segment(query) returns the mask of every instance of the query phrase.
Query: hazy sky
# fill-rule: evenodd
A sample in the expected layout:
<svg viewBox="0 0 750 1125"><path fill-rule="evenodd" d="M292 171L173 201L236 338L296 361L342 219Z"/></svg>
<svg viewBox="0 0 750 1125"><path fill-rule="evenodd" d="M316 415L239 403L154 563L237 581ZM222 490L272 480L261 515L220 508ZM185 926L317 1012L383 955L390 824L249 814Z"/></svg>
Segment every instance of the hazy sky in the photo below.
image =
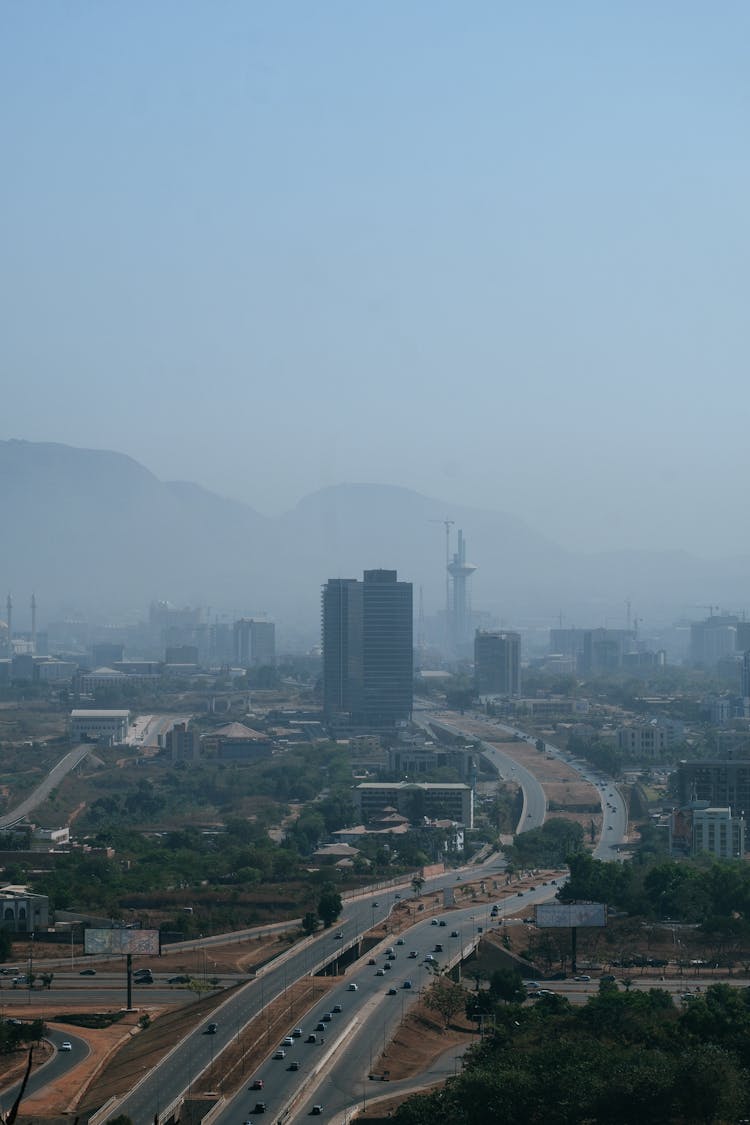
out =
<svg viewBox="0 0 750 1125"><path fill-rule="evenodd" d="M750 3L658 0L442 3L436 0L98 2L5 0L0 5L0 259L1 437L51 440L128 452L164 479L191 478L273 514L320 486L345 480L400 483L446 500L512 511L568 546L682 546L708 555L747 549L749 251Z"/></svg>

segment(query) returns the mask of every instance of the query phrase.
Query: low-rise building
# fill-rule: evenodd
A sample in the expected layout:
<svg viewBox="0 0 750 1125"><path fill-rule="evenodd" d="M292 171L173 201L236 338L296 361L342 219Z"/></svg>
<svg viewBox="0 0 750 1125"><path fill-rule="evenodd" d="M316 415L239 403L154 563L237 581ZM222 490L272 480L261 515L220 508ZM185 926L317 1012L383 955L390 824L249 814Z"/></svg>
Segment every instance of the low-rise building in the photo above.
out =
<svg viewBox="0 0 750 1125"><path fill-rule="evenodd" d="M114 745L125 741L128 729L130 716L129 710L110 710L76 709L71 712L70 723L70 738L73 743L86 741L97 742L107 745Z"/></svg>
<svg viewBox="0 0 750 1125"><path fill-rule="evenodd" d="M24 886L16 886L8 885L0 889L0 910L2 914L2 927L14 933L32 933L36 931L46 931L49 927L49 900L47 896L31 892Z"/></svg>
<svg viewBox="0 0 750 1125"><path fill-rule="evenodd" d="M468 828L473 828L473 788L465 783L435 783L403 781L392 783L381 783L363 782L353 788L353 798L361 820L367 823L375 819L388 805L395 808L414 823L423 821L424 817L432 819L448 818Z"/></svg>

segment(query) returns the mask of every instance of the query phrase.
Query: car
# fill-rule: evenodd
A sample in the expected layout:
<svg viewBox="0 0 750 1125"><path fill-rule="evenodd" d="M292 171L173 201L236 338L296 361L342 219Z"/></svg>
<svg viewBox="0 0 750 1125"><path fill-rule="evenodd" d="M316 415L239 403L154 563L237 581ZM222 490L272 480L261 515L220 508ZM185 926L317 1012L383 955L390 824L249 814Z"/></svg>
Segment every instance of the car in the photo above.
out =
<svg viewBox="0 0 750 1125"><path fill-rule="evenodd" d="M318 1104L313 1104L311 1111L311 1115L318 1116L322 1115L322 1105Z"/></svg>
<svg viewBox="0 0 750 1125"><path fill-rule="evenodd" d="M322 1017L322 1022L326 1023L331 1022L332 1018L332 1013L330 1012L326 1012Z"/></svg>
<svg viewBox="0 0 750 1125"><path fill-rule="evenodd" d="M375 958L370 958L368 961L368 966L375 966L376 962Z"/></svg>
<svg viewBox="0 0 750 1125"><path fill-rule="evenodd" d="M351 992L355 992L358 991L358 986L356 983L352 982L350 983L349 983L347 987L347 991Z"/></svg>
<svg viewBox="0 0 750 1125"><path fill-rule="evenodd" d="M275 1060L283 1060L287 1054L284 1049L280 1048L274 1053L273 1058Z"/></svg>
<svg viewBox="0 0 750 1125"><path fill-rule="evenodd" d="M344 936L342 931L338 931L335 935L336 940L342 940Z"/></svg>
<svg viewBox="0 0 750 1125"><path fill-rule="evenodd" d="M430 963L434 963L436 959L435 958L432 954L427 954L424 959L424 961Z"/></svg>
<svg viewBox="0 0 750 1125"><path fill-rule="evenodd" d="M392 951L387 954L387 959L388 961L392 961L396 959L396 953Z"/></svg>
<svg viewBox="0 0 750 1125"><path fill-rule="evenodd" d="M293 1038L301 1038L303 1034L302 1028L298 1027L293 1030L292 1034Z"/></svg>
<svg viewBox="0 0 750 1125"><path fill-rule="evenodd" d="M396 942L397 947L398 946L402 946L406 943L402 937L399 937Z"/></svg>
<svg viewBox="0 0 750 1125"><path fill-rule="evenodd" d="M411 950L408 955L410 959L416 959L418 956L418 951L414 950Z"/></svg>
<svg viewBox="0 0 750 1125"><path fill-rule="evenodd" d="M95 976L97 971L92 968L87 968L80 971L79 975L84 976Z"/></svg>
<svg viewBox="0 0 750 1125"><path fill-rule="evenodd" d="M382 968L378 968L375 975L378 977L380 977L384 976L384 969Z"/></svg>
<svg viewBox="0 0 750 1125"><path fill-rule="evenodd" d="M189 983L190 979L189 975L180 974L173 977L167 979L167 983L172 984L180 984Z"/></svg>
<svg viewBox="0 0 750 1125"><path fill-rule="evenodd" d="M517 897L523 897L523 893L522 891L518 891L517 893Z"/></svg>
<svg viewBox="0 0 750 1125"><path fill-rule="evenodd" d="M538 982L532 980L525 982L527 989L532 990L536 990L540 988L540 986Z"/></svg>
<svg viewBox="0 0 750 1125"><path fill-rule="evenodd" d="M590 975L586 974L581 974L574 976L574 980L578 982L589 982L591 979Z"/></svg>
<svg viewBox="0 0 750 1125"><path fill-rule="evenodd" d="M616 982L616 978L614 974L602 974L599 979L606 982L612 983Z"/></svg>
<svg viewBox="0 0 750 1125"><path fill-rule="evenodd" d="M334 1014L338 1014L342 1012L343 1010L342 1005L339 1003L333 1006L332 1011Z"/></svg>
<svg viewBox="0 0 750 1125"><path fill-rule="evenodd" d="M451 933L451 937L453 938L457 938L460 936L458 930L452 930Z"/></svg>
<svg viewBox="0 0 750 1125"><path fill-rule="evenodd" d="M313 1044L317 1042L316 1035L311 1033L305 1038L305 1043L309 1044Z"/></svg>
<svg viewBox="0 0 750 1125"><path fill-rule="evenodd" d="M372 903L372 907L375 908L379 906L379 902L377 900Z"/></svg>
<svg viewBox="0 0 750 1125"><path fill-rule="evenodd" d="M405 980L402 985L402 988L406 990L410 990L412 988L412 984L411 980Z"/></svg>
<svg viewBox="0 0 750 1125"><path fill-rule="evenodd" d="M289 1047L294 1046L294 1040L292 1036L285 1036L282 1042L282 1046Z"/></svg>
<svg viewBox="0 0 750 1125"><path fill-rule="evenodd" d="M441 919L439 922L439 926L442 927L446 927L446 921Z"/></svg>
<svg viewBox="0 0 750 1125"><path fill-rule="evenodd" d="M386 962L383 967L384 971L389 971L391 970L391 966L390 962Z"/></svg>
<svg viewBox="0 0 750 1125"><path fill-rule="evenodd" d="M397 995L397 989L394 987L390 987L386 995L393 996Z"/></svg>
<svg viewBox="0 0 750 1125"><path fill-rule="evenodd" d="M481 934L482 932L483 934L483 926L479 925L478 927L477 925L477 933Z"/></svg>
<svg viewBox="0 0 750 1125"><path fill-rule="evenodd" d="M250 1087L251 1090L262 1090L264 1086L263 1079L255 1079L252 1083Z"/></svg>
<svg viewBox="0 0 750 1125"><path fill-rule="evenodd" d="M258 1114L265 1113L266 1109L266 1102L256 1102L255 1107L254 1105L253 1113Z"/></svg>
<svg viewBox="0 0 750 1125"><path fill-rule="evenodd" d="M326 1023L321 1020L316 1025L316 1031L320 1032L326 1030Z"/></svg>
<svg viewBox="0 0 750 1125"><path fill-rule="evenodd" d="M434 952L443 952L443 947L441 943L436 943L434 947Z"/></svg>
<svg viewBox="0 0 750 1125"><path fill-rule="evenodd" d="M59 1050L66 1052L72 1051L72 1045L70 1041L63 1041L60 1045Z"/></svg>
<svg viewBox="0 0 750 1125"><path fill-rule="evenodd" d="M396 900L400 900L401 898L401 897L400 893L395 893L394 898Z"/></svg>
<svg viewBox="0 0 750 1125"><path fill-rule="evenodd" d="M298 1060L294 1060L289 1064L288 1070L293 1071L299 1071L300 1067L300 1063Z"/></svg>
<svg viewBox="0 0 750 1125"><path fill-rule="evenodd" d="M431 925L436 926L438 925L438 919L434 918L431 921Z"/></svg>
<svg viewBox="0 0 750 1125"><path fill-rule="evenodd" d="M608 826L608 831L612 831L613 830L613 826L611 825Z"/></svg>

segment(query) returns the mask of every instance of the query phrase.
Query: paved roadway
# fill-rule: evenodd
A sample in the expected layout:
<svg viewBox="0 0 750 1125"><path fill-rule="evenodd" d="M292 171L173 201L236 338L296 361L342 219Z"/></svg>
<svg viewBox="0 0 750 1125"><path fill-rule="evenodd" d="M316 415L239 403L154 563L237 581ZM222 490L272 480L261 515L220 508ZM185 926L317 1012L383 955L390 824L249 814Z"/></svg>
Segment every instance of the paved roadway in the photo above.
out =
<svg viewBox="0 0 750 1125"><path fill-rule="evenodd" d="M30 1077L24 1097L32 1095L64 1075L90 1052L86 1041L72 1033L56 1030L49 1033L46 1037L57 1049L51 1058ZM21 1086L20 1080L0 1094L0 1110L3 1120L18 1094ZM68 1052L59 1052L59 1046L66 1041L70 1043L72 1050Z"/></svg>
<svg viewBox="0 0 750 1125"><path fill-rule="evenodd" d="M205 1027L198 1028L176 1046L166 1060L146 1076L119 1106L117 1111L127 1114L136 1125L150 1125L156 1112L160 1111L190 1088L202 1072L245 1024L255 1017L273 999L283 993L288 984L312 973L328 961L337 950L348 947L362 935L388 916L398 896L406 898L408 892L403 888L374 892L346 901L338 930L334 927L297 944L261 970L255 979L226 999L218 1008L213 1018L219 1025L217 1035L205 1035ZM456 884L456 872L451 872L426 881L422 891L422 897ZM471 872L473 879L477 874L489 877L502 871L503 863L501 856L493 855L481 866ZM336 932L343 932L343 940L336 939Z"/></svg>
<svg viewBox="0 0 750 1125"><path fill-rule="evenodd" d="M6 829L15 825L21 821L39 805L45 801L51 791L58 786L62 779L84 759L94 747L92 743L78 745L68 752L52 769L47 776L33 792L11 811L0 817L0 829Z"/></svg>
<svg viewBox="0 0 750 1125"><path fill-rule="evenodd" d="M240 1125L255 1118L253 1112L256 1102L263 1101L273 1122L290 1107L286 1122L300 1122L309 1116L313 1104L322 1104L324 1120L330 1120L354 1102L384 1089L370 1081L368 1077L406 1012L432 978L432 970L425 959L428 954L434 958L436 967L454 960L492 926L502 924L503 915L553 896L558 887L541 885L534 890L511 895L502 900L497 919L490 917L491 904L439 911L431 917L420 920L397 939L387 938L351 967L344 982L316 1005L300 1024L304 1035L287 1048L283 1061L271 1057L281 1043L270 1043L272 1053L217 1118L218 1125ZM325 1013L333 1014L326 1030L315 1030ZM257 1078L264 1082L263 1091L251 1091L250 1084ZM385 952L390 947L395 950L396 959L387 963ZM317 1044L307 1044L304 1039L311 1033L316 1034ZM296 1060L300 1063L299 1071L288 1069ZM331 1010L338 1003L343 1010L337 1014ZM357 984L357 992L348 991L351 983ZM407 979L412 985L408 990L402 986ZM387 995L395 987L396 995Z"/></svg>

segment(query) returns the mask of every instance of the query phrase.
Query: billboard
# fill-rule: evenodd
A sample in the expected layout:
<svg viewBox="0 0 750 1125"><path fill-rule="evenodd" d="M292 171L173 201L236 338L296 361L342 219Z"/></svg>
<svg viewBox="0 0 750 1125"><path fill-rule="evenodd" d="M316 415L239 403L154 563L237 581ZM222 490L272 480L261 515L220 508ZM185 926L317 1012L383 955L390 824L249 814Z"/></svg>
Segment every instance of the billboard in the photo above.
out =
<svg viewBox="0 0 750 1125"><path fill-rule="evenodd" d="M126 954L155 955L159 953L159 931L151 930L117 929L92 929L85 929L84 938L84 949L86 954Z"/></svg>
<svg viewBox="0 0 750 1125"><path fill-rule="evenodd" d="M536 906L535 911L536 925L541 928L569 928L582 926L597 927L602 927L606 925L606 905L601 903L544 903Z"/></svg>

